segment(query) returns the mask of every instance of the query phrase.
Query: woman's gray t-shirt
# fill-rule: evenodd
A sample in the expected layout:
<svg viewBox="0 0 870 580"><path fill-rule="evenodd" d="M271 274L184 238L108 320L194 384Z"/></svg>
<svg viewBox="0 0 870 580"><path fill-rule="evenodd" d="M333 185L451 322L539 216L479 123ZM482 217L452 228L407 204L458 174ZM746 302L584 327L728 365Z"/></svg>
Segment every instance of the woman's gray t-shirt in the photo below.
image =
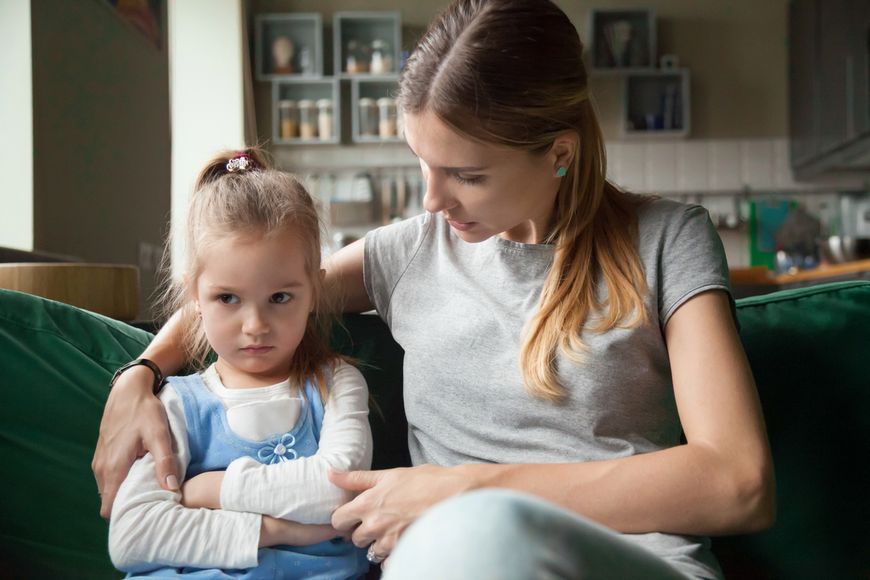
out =
<svg viewBox="0 0 870 580"><path fill-rule="evenodd" d="M654 198L638 207L639 252L649 290L646 301L651 322L638 328L582 333L587 348L579 365L558 354L557 365L567 396L560 405L532 397L525 388L518 362L524 324L536 313L542 285L553 260L553 246L512 242L496 236L477 244L463 242L439 215L426 214L369 232L365 242L364 278L368 296L404 351L404 402L409 425L409 448L414 465L428 463L447 466L465 463L563 463L611 459L668 448L680 444L681 427L676 407L664 333L665 324L680 305L698 293L716 289L730 293L727 264L722 244L704 208ZM711 577L720 574L705 538L657 534L625 535L695 576Z"/></svg>

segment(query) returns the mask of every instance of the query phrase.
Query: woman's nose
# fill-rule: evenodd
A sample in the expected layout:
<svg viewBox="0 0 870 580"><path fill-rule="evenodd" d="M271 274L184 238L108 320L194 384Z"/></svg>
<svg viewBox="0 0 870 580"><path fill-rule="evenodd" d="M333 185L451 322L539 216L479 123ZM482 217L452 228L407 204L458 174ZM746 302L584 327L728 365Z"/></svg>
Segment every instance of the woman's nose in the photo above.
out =
<svg viewBox="0 0 870 580"><path fill-rule="evenodd" d="M424 171L424 177L426 185L426 191L423 198L423 206L426 211L432 213L437 213L449 209L455 205L455 203L450 194L446 181L447 178L431 171Z"/></svg>

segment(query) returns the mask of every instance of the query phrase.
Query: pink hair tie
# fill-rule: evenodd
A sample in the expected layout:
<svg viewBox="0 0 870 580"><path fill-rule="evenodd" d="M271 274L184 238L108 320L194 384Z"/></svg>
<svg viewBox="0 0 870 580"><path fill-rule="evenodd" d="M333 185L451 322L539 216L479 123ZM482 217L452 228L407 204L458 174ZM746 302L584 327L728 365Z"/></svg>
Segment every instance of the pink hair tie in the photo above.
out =
<svg viewBox="0 0 870 580"><path fill-rule="evenodd" d="M226 170L231 173L242 172L253 169L257 169L258 165L247 153L239 153L229 160L226 165Z"/></svg>

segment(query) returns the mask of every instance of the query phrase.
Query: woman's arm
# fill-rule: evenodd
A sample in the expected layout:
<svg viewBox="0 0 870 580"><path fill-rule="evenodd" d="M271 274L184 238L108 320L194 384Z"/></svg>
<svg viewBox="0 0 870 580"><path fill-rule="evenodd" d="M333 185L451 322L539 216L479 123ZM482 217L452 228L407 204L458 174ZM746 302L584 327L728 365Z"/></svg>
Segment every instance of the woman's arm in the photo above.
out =
<svg viewBox="0 0 870 580"><path fill-rule="evenodd" d="M346 489L364 492L335 513L332 522L338 530L349 530L362 521L352 536L360 547L378 540L378 554L388 554L403 530L427 508L441 499L475 488L500 487L516 489L538 495L617 530L629 533L662 532L685 534L726 534L761 530L771 525L775 514L773 467L754 381L731 315L726 293L712 290L691 298L672 315L665 332L672 370L676 401L688 443L670 449L613 460L571 464L521 465L464 465L446 469L432 466L367 473L333 474L332 480Z"/></svg>
<svg viewBox="0 0 870 580"><path fill-rule="evenodd" d="M336 304L340 305L340 310L346 312L363 312L374 308L365 290L363 271L365 239L363 238L345 247L328 257L324 262L323 266L326 271L326 286Z"/></svg>
<svg viewBox="0 0 870 580"><path fill-rule="evenodd" d="M358 369L342 361L337 367L325 411L318 450L315 455L272 465L264 465L250 458L243 458L233 461L225 472L202 474L186 482L184 492L184 504L193 507L221 508L228 510L259 513L307 524L328 524L334 510L351 499L353 495L329 482L327 474L330 469L345 471L370 469L372 456L372 440L368 417L368 390L364 379Z"/></svg>
<svg viewBox="0 0 870 580"><path fill-rule="evenodd" d="M152 393L153 373L145 367L140 366L131 368L121 375L110 392L101 421L98 439L92 463L92 467L101 496L101 516L107 519L111 516L112 506L118 489L136 458L150 451L155 460L155 476L161 488L171 491L178 489L179 478L163 405ZM160 331L141 356L156 363L166 377L175 373L184 365L177 312Z"/></svg>

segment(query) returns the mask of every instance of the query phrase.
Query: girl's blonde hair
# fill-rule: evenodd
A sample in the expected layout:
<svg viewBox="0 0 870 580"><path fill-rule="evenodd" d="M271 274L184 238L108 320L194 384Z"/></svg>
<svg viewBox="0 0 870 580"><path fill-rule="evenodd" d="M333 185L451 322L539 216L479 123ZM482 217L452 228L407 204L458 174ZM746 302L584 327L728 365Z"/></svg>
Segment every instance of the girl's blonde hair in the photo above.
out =
<svg viewBox="0 0 870 580"><path fill-rule="evenodd" d="M305 270L312 284L314 307L301 342L295 352L290 369L290 379L301 385L307 377L314 377L325 401L327 395L325 373L339 359L329 347L329 336L335 311L324 303L327 298L320 274L321 223L314 201L300 181L292 174L272 169L266 154L258 148L248 148L242 151L224 151L211 160L198 175L188 209L185 236L185 279L173 280L166 267L170 253L168 241L164 256L164 269L166 280L160 302L160 310L167 317L179 310L186 356L198 370L204 368L211 352L200 318L196 311L191 291L203 269L202 256L215 241L235 236L270 237L292 229L302 244ZM228 162L244 158L253 166L230 172Z"/></svg>
<svg viewBox="0 0 870 580"><path fill-rule="evenodd" d="M560 8L548 0L456 0L433 22L410 57L400 81L399 103L406 113L431 112L457 132L479 142L507 146L540 155L549 151L556 137L570 131L578 138L577 149L558 190L551 232L546 241L555 245L554 261L542 289L538 313L527 323L521 350L521 368L526 386L533 395L556 402L566 395L557 377L556 349L579 364L585 346L580 333L585 329L599 333L618 327L636 327L649 320L644 297L648 290L637 248L637 208L645 199L622 191L606 180L606 156L603 138L589 95L580 39L574 26ZM601 281L607 293L598 294Z"/></svg>

